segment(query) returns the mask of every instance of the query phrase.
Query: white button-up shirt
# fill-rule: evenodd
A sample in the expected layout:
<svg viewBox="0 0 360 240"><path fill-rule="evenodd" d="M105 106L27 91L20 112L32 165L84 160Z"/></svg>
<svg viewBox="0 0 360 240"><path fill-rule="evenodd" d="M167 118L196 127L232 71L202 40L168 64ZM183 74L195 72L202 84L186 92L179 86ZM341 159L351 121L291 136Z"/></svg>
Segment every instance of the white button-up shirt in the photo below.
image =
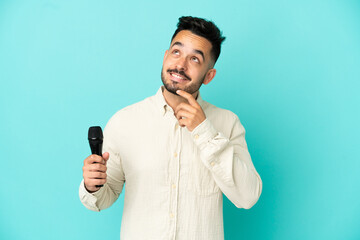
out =
<svg viewBox="0 0 360 240"><path fill-rule="evenodd" d="M185 127L180 127L172 109L166 102L160 88L156 95L118 111L109 121L104 130L103 152L109 152L110 157L107 163L107 182L101 189L94 193L87 193L82 180L79 191L81 201L89 210L98 211L107 208L115 202L122 191L125 183L125 196L120 238L122 240L218 240L224 239L223 221L223 192L237 208L250 208L257 202L262 190L262 182L251 160L245 139L245 130L236 115L230 111L218 108L206 102L199 95L197 99L207 118L191 132Z"/></svg>

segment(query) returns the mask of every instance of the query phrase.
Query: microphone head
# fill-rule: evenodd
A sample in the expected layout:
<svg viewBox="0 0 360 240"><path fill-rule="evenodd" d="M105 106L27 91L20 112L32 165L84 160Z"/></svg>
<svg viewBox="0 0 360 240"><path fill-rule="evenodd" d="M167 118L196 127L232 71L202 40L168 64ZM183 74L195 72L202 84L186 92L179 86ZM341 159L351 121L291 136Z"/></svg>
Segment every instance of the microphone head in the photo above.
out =
<svg viewBox="0 0 360 240"><path fill-rule="evenodd" d="M102 142L103 138L103 135L102 130L100 126L93 126L89 128L88 135L88 140L101 140Z"/></svg>

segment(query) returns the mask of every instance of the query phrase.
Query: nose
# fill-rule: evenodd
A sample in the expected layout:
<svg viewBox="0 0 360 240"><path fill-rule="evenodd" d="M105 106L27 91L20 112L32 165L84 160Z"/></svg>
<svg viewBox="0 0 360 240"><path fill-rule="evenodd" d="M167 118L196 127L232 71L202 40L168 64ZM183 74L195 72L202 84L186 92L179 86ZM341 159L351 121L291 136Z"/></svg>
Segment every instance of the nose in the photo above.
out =
<svg viewBox="0 0 360 240"><path fill-rule="evenodd" d="M186 71L187 69L187 63L185 58L181 57L181 59L180 57L176 63L176 66L179 71Z"/></svg>

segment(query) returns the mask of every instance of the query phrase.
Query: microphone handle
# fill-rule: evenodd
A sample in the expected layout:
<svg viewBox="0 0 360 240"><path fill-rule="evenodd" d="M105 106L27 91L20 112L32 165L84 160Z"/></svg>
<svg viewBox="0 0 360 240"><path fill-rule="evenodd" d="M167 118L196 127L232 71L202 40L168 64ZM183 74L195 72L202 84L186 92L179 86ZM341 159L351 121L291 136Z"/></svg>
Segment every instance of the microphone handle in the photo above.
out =
<svg viewBox="0 0 360 240"><path fill-rule="evenodd" d="M102 157L102 142L100 143L101 142L97 142L92 144L90 142L90 146L92 154L94 154L98 155ZM96 185L96 187L103 187L103 185Z"/></svg>

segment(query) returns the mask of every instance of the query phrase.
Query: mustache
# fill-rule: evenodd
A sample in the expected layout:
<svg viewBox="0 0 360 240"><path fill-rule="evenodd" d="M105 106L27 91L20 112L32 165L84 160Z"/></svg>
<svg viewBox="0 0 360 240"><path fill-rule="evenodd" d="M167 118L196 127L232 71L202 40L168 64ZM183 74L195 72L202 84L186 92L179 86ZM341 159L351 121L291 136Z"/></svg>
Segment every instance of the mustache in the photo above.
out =
<svg viewBox="0 0 360 240"><path fill-rule="evenodd" d="M170 73L176 73L183 76L184 77L189 80L191 80L191 78L190 77L186 75L184 71L179 71L176 69L168 69L167 72Z"/></svg>

